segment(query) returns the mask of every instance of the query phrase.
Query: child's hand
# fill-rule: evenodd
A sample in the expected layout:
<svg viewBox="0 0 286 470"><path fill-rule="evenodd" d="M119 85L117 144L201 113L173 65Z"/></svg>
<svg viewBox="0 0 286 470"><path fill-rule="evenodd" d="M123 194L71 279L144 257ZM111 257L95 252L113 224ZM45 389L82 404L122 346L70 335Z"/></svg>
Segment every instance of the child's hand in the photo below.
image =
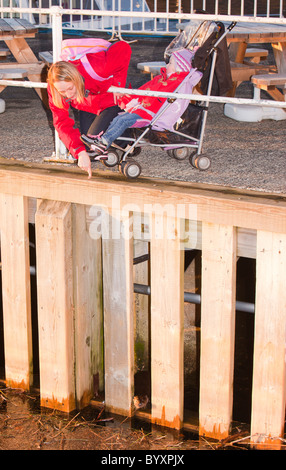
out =
<svg viewBox="0 0 286 470"><path fill-rule="evenodd" d="M126 106L126 102L125 104L121 99L119 103L118 104L118 106L123 110L124 110ZM130 96L128 95L123 95L126 96Z"/></svg>

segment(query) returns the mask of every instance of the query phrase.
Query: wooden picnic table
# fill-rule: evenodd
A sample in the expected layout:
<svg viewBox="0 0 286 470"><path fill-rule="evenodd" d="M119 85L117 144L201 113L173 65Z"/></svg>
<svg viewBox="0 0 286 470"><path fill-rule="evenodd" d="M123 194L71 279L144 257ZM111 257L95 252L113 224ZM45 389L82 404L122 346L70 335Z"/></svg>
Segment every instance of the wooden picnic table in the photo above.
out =
<svg viewBox="0 0 286 470"><path fill-rule="evenodd" d="M0 62L0 79L2 71L2 78L9 78L9 74L12 80L17 75L17 71L19 71L19 76L22 72L22 79L26 76L30 81L37 82L42 82L41 78L42 70L45 65L44 63L39 61L26 40L28 38L34 38L39 29L24 19L0 19L0 41L4 41L6 45L9 49L15 60L12 62ZM42 89L35 89L39 95L42 100L43 98ZM6 86L0 86L0 94L5 87Z"/></svg>
<svg viewBox="0 0 286 470"><path fill-rule="evenodd" d="M226 36L228 44L236 45L236 54L235 61L243 63L247 46L250 44L270 44L277 49L277 45L281 46L280 52L285 52L279 55L284 55L284 68L286 65L286 25L255 23L248 23L242 22L236 24L232 31ZM286 68L285 69L280 71L285 73ZM229 26L226 22L225 26Z"/></svg>
<svg viewBox="0 0 286 470"><path fill-rule="evenodd" d="M237 24L227 36L227 41L229 48L230 58L232 62L232 68L237 79L237 83L245 79L243 74L249 75L249 79L250 77L259 73L267 73L267 66L258 64L254 65L248 62L245 56L247 48L250 44L270 44L272 47L274 55L276 68L278 74L286 74L286 25L241 22ZM277 89L270 93L275 100L284 100L284 95ZM268 72L273 72L273 67L268 67ZM233 95L235 92L235 88L234 86ZM255 68L254 72L251 68Z"/></svg>

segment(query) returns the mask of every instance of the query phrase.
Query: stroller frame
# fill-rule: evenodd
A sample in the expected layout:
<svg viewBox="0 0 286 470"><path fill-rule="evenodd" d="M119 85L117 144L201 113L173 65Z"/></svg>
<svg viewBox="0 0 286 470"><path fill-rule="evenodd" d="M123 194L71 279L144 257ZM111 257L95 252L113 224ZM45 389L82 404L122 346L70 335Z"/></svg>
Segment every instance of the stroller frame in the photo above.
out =
<svg viewBox="0 0 286 470"><path fill-rule="evenodd" d="M103 162L105 166L110 167L118 166L122 174L128 178L135 179L141 174L141 167L139 163L132 158L140 153L142 147L149 146L166 149L168 154L178 160L183 160L188 157L191 165L200 170L207 170L210 166L211 162L207 156L202 154L202 148L209 105L209 100L206 101L204 106L200 105L202 112L202 118L198 137L191 136L174 129L169 131L189 141L189 143L184 142L183 144L178 142L172 143L152 143L143 138L152 130L154 125L158 120L169 108L176 98L167 98L167 105L162 108L144 129L138 138L125 137L121 136L116 139L130 144L127 150L113 142L108 153L108 159ZM214 75L217 56L217 47L224 38L233 28L237 22L232 22L217 40L208 54L208 56L212 55L212 59L208 83L206 96L210 98ZM178 93L183 84L192 75L193 71L192 69L182 82L173 93ZM120 160L117 150L121 151L123 154Z"/></svg>

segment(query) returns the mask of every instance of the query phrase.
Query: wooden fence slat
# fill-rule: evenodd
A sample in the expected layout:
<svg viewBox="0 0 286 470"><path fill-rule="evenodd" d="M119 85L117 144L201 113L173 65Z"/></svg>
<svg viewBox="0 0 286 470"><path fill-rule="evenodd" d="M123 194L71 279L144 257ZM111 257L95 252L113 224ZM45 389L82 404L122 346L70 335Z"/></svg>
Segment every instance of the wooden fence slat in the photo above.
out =
<svg viewBox="0 0 286 470"><path fill-rule="evenodd" d="M236 265L236 232L235 227L203 223L202 232L202 285L201 318L201 349L200 372L200 401L199 410L200 434L219 439L225 438L229 434L232 415L233 391L234 334L235 322L235 295Z"/></svg>
<svg viewBox="0 0 286 470"><path fill-rule="evenodd" d="M114 210L111 217L107 212L102 211L103 233L103 287L104 309L104 333L105 355L105 405L107 410L128 416L132 415L132 401L134 393L134 318L133 269L133 239L129 231L130 218L129 213L118 213Z"/></svg>
<svg viewBox="0 0 286 470"><path fill-rule="evenodd" d="M269 445L282 444L278 439L284 435L285 408L285 343L286 321L286 291L285 287L286 271L286 235L257 231L257 271L255 317L254 350L254 360L252 406L251 433L253 442L261 442Z"/></svg>
<svg viewBox="0 0 286 470"><path fill-rule="evenodd" d="M47 407L69 412L75 409L74 345L74 316L73 293L72 250L72 212L70 203L43 200L38 209L35 216L36 228L37 272L38 306L40 380L41 405Z"/></svg>
<svg viewBox="0 0 286 470"><path fill-rule="evenodd" d="M152 231L150 252L151 256L151 386L152 422L165 426L181 429L183 421L183 372L184 304L183 300L184 278L184 251L181 244L180 236L182 232L182 221L173 217L169 217L165 214L158 214L152 218Z"/></svg>
<svg viewBox="0 0 286 470"><path fill-rule="evenodd" d="M0 198L1 204L1 249L2 271L3 310L4 330L5 362L6 385L16 388L29 389L32 382L32 338L31 315L30 271L29 250L28 204L27 197L7 195L2 194Z"/></svg>
<svg viewBox="0 0 286 470"><path fill-rule="evenodd" d="M150 299L148 295L134 294L134 303L136 324L135 325L135 372L140 369L147 371L149 368L150 349L149 344L150 335L149 334L149 311ZM147 259L146 261L134 265L133 273L134 277L134 282L145 285L149 285L149 264ZM138 240L134 240L134 258L149 255L149 242Z"/></svg>
<svg viewBox="0 0 286 470"><path fill-rule="evenodd" d="M81 409L88 405L93 395L103 390L103 328L102 305L102 277L101 248L101 238L91 238L86 222L86 206L74 204L73 207L73 262L74 284L75 322L76 392L77 408Z"/></svg>

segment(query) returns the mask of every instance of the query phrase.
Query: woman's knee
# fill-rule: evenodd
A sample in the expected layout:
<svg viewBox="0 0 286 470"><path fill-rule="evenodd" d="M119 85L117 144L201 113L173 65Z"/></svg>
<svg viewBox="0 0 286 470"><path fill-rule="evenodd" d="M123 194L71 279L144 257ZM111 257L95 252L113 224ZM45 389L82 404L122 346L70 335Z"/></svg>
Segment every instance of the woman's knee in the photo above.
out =
<svg viewBox="0 0 286 470"><path fill-rule="evenodd" d="M105 132L111 122L118 114L122 110L117 106L114 106L107 108L100 113L94 120L90 126L88 130L88 134L92 135L96 135L103 131L104 132Z"/></svg>

